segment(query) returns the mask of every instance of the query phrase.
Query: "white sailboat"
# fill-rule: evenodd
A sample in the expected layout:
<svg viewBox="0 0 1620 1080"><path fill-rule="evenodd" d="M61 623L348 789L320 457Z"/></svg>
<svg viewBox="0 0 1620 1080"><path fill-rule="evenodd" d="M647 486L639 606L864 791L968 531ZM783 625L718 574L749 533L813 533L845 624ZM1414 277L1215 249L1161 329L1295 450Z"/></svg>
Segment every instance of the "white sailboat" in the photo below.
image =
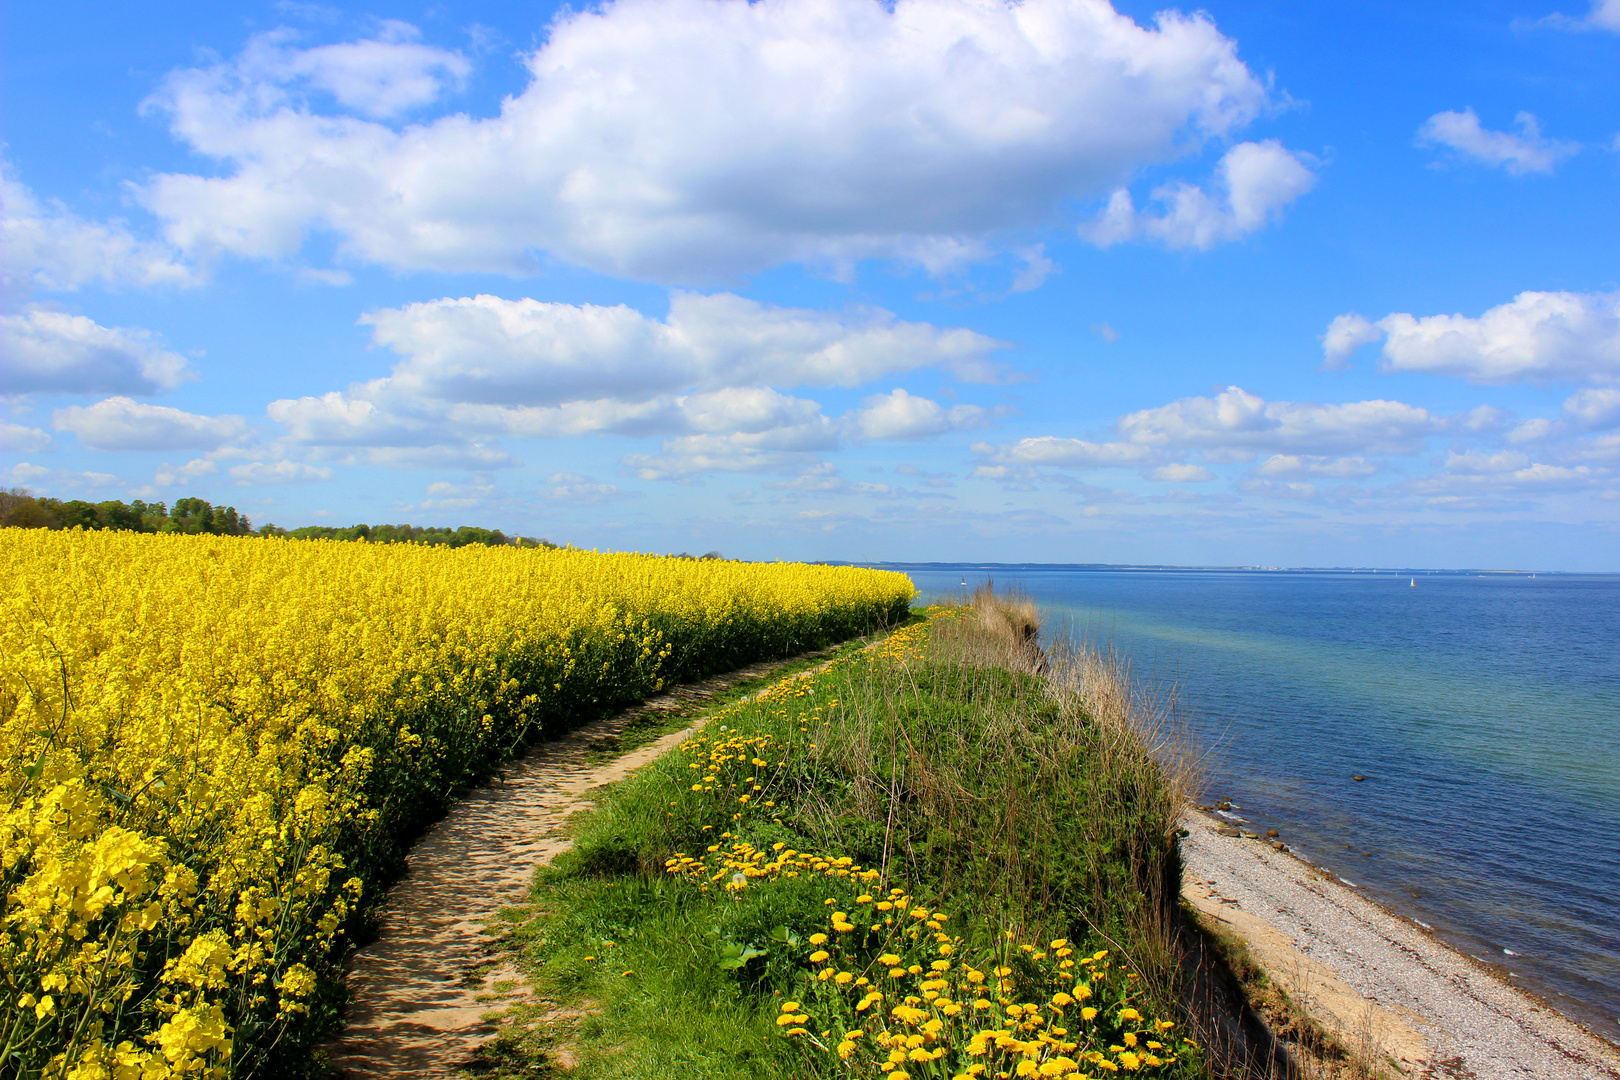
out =
<svg viewBox="0 0 1620 1080"><path fill-rule="evenodd" d="M1410 587L1414 587L1415 589L1415 578L1410 579Z"/></svg>

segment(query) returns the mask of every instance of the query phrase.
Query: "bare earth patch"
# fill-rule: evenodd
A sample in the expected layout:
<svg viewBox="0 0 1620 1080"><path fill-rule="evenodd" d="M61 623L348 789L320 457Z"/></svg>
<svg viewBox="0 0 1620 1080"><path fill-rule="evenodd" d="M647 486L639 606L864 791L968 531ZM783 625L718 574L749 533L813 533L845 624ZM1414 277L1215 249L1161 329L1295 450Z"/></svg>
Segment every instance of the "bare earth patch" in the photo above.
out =
<svg viewBox="0 0 1620 1080"><path fill-rule="evenodd" d="M700 724L669 733L641 748L599 765L590 763L632 723L657 713L678 714L707 703L715 694L738 683L767 676L791 661L758 664L670 691L618 715L583 726L561 740L538 745L505 767L502 777L468 794L410 850L406 875L389 891L379 939L352 955L347 981L352 997L346 1029L326 1047L331 1065L353 1080L377 1077L452 1077L473 1062L476 1051L497 1033L494 1013L530 994L519 970L501 956L486 927L502 909L526 903L535 869L571 846L560 827L570 815L589 806L585 792L620 779L689 736Z"/></svg>
<svg viewBox="0 0 1620 1080"><path fill-rule="evenodd" d="M1366 1047L1372 1057L1411 1076L1541 1080L1617 1080L1620 1076L1620 1051L1510 984L1490 970L1324 872L1260 840L1230 835L1233 830L1207 815L1190 811L1184 824L1191 834L1183 840L1184 898L1221 929L1242 939L1267 975L1348 1048Z"/></svg>

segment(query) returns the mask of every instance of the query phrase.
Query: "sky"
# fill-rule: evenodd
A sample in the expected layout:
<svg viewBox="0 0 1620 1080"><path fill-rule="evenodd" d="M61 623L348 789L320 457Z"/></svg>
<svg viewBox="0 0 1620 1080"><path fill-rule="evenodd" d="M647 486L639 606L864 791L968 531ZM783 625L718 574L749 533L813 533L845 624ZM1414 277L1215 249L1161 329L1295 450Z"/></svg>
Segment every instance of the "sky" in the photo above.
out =
<svg viewBox="0 0 1620 1080"><path fill-rule="evenodd" d="M0 31L0 484L69 500L207 498L273 524L473 524L595 549L705 552L752 559L1620 569L1620 0L1514 0L1450 4L1222 2L1184 9L1073 0L611 0L591 7L500 3L59 3L6 5Z"/></svg>

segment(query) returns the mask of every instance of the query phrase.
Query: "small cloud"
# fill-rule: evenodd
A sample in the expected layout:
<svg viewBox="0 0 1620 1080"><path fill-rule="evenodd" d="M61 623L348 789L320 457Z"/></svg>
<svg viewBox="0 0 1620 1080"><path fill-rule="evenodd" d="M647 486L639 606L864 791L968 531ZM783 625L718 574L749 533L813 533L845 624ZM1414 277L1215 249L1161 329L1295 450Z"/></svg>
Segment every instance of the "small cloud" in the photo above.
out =
<svg viewBox="0 0 1620 1080"><path fill-rule="evenodd" d="M1460 377L1476 383L1503 385L1524 382L1583 382L1609 385L1620 379L1620 293L1526 292L1475 317L1458 314L1417 315L1393 312L1375 323L1353 312L1336 317L1322 336L1325 369L1343 369L1356 348L1382 340L1381 369L1387 372L1419 372Z"/></svg>
<svg viewBox="0 0 1620 1080"><path fill-rule="evenodd" d="M15 453L35 453L53 449L53 442L50 436L41 429L0 421L0 451Z"/></svg>
<svg viewBox="0 0 1620 1080"><path fill-rule="evenodd" d="M243 417L230 415L208 416L188 413L171 407L147 405L122 396L108 398L89 406L72 406L54 411L51 422L57 431L71 431L85 447L98 450L160 451L186 449L213 450L240 439L249 432Z"/></svg>
<svg viewBox="0 0 1620 1080"><path fill-rule="evenodd" d="M1578 391L1563 403L1563 410L1584 428L1598 430L1620 426L1620 389L1605 387Z"/></svg>
<svg viewBox="0 0 1620 1080"><path fill-rule="evenodd" d="M1287 478L1309 476L1349 479L1370 476L1378 471L1377 465L1360 456L1344 457L1333 457L1306 455L1275 454L1254 468L1255 475L1271 478Z"/></svg>
<svg viewBox="0 0 1620 1080"><path fill-rule="evenodd" d="M429 483L426 488L427 498L421 503L404 509L423 510L466 510L490 503L499 494L492 482L487 477L477 476L466 482L460 483L441 481Z"/></svg>
<svg viewBox="0 0 1620 1080"><path fill-rule="evenodd" d="M917 439L950 431L981 428L990 425L993 413L977 406L957 405L948 409L929 399L910 394L898 388L887 394L875 395L866 399L861 409L853 412L845 418L845 424L856 437L875 439Z"/></svg>
<svg viewBox="0 0 1620 1080"><path fill-rule="evenodd" d="M286 460L272 462L256 461L234 466L228 470L228 475L237 485L272 485L331 480L335 474L331 468L294 462Z"/></svg>
<svg viewBox="0 0 1620 1080"><path fill-rule="evenodd" d="M0 314L0 380L8 393L113 393L146 395L174 388L197 377L184 358L167 349L153 333L139 328L105 327L86 317L30 305L17 314Z"/></svg>
<svg viewBox="0 0 1620 1080"><path fill-rule="evenodd" d="M1090 331L1102 338L1106 343L1111 344L1117 341L1119 337L1118 333L1109 323L1095 323L1090 326Z"/></svg>
<svg viewBox="0 0 1620 1080"><path fill-rule="evenodd" d="M1183 483L1188 482L1202 482L1214 479L1214 474L1204 466L1181 463L1160 466L1145 471L1144 476L1148 479L1158 481Z"/></svg>
<svg viewBox="0 0 1620 1080"><path fill-rule="evenodd" d="M352 275L346 271L337 269L305 267L299 269L296 274L297 280L306 284L323 285L337 287L346 286L352 283Z"/></svg>
<svg viewBox="0 0 1620 1080"><path fill-rule="evenodd" d="M622 491L615 485L596 482L592 477L566 473L557 473L548 478L549 487L539 493L541 497L549 501L582 506L595 506L630 498L632 493Z"/></svg>
<svg viewBox="0 0 1620 1080"><path fill-rule="evenodd" d="M1504 438L1510 445L1520 445L1533 442L1541 442L1554 435L1559 433L1560 424L1546 418L1534 418L1515 425L1506 432Z"/></svg>
<svg viewBox="0 0 1620 1080"><path fill-rule="evenodd" d="M1580 144L1572 141L1548 139L1542 135L1537 118L1523 110L1515 116L1516 133L1484 129L1473 108L1434 114L1418 129L1418 145L1435 145L1449 148L1461 156L1486 165L1502 168L1513 176L1531 173L1551 173L1559 161L1579 152Z"/></svg>
<svg viewBox="0 0 1620 1080"><path fill-rule="evenodd" d="M1238 482L1237 487L1248 494L1269 498L1297 500L1313 499L1319 490L1316 485L1308 482L1294 481L1281 482L1261 479L1248 479Z"/></svg>
<svg viewBox="0 0 1620 1080"><path fill-rule="evenodd" d="M1044 244L1037 244L1032 246L1019 249L1016 254L1025 262L1024 267L1018 272L1009 288L1009 293L1018 293L1038 289L1046 279L1058 270L1058 265L1045 254Z"/></svg>
<svg viewBox="0 0 1620 1080"><path fill-rule="evenodd" d="M1524 453L1517 451L1503 451L1493 454L1482 454L1466 449L1451 451L1445 463L1445 468L1448 473L1467 475L1492 475L1515 472L1531 465L1531 459Z"/></svg>
<svg viewBox="0 0 1620 1080"><path fill-rule="evenodd" d="M219 469L214 462L205 458L197 458L176 469L166 463L158 469L154 477L153 485L160 488L175 486L185 481L216 474Z"/></svg>
<svg viewBox="0 0 1620 1080"><path fill-rule="evenodd" d="M1335 317L1324 334L1319 339L1322 343L1324 359L1318 370L1343 370L1348 368L1350 356L1360 347L1382 340L1385 332L1369 320L1357 313L1352 312Z"/></svg>
<svg viewBox="0 0 1620 1080"><path fill-rule="evenodd" d="M4 159L0 157L0 283L18 294L33 286L55 291L74 291L93 282L113 286L193 286L204 279L167 244L140 239L120 221L97 221L81 217L57 200L42 200L16 179Z"/></svg>
<svg viewBox="0 0 1620 1080"><path fill-rule="evenodd" d="M1278 218L1286 208L1316 184L1313 156L1289 150L1274 140L1241 143L1228 150L1216 167L1215 195L1184 181L1154 189L1152 199L1164 208L1160 213L1137 211L1126 188L1116 189L1100 216L1078 228L1081 238L1103 248L1141 236L1159 241L1169 248L1207 250L1221 242L1241 239Z"/></svg>
<svg viewBox="0 0 1620 1080"><path fill-rule="evenodd" d="M1584 17L1573 17L1556 13L1543 18L1534 24L1573 32L1606 31L1620 33L1620 0L1592 0L1591 11Z"/></svg>
<svg viewBox="0 0 1620 1080"><path fill-rule="evenodd" d="M66 489L92 489L124 486L122 481L114 475L99 472L56 469L35 465L29 462L20 462L8 470L0 471L0 476L6 476L9 483L47 491Z"/></svg>

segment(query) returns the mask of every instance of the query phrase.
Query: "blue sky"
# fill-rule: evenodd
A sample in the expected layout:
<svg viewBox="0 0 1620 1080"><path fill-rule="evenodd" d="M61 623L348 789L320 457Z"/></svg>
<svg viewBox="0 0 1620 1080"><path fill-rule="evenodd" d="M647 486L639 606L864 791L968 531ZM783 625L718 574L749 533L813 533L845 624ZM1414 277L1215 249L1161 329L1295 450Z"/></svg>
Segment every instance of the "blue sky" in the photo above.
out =
<svg viewBox="0 0 1620 1080"><path fill-rule="evenodd" d="M283 526L362 521L484 525L593 548L706 551L747 558L1469 566L1620 570L1620 0L1449 5L1221 3L1185 10L1071 1L623 0L587 9L505 4L168 3L156 9L70 1L4 12L0 482L70 499L206 497Z"/></svg>

